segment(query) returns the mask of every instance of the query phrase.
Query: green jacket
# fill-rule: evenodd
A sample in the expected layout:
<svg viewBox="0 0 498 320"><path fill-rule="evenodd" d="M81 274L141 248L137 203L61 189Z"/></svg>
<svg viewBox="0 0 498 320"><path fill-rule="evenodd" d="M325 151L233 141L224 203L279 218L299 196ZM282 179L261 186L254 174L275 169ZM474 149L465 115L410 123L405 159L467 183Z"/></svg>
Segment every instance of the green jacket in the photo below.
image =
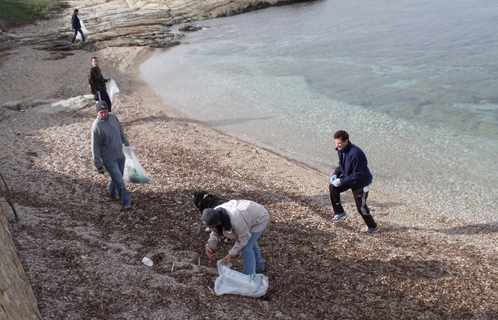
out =
<svg viewBox="0 0 498 320"><path fill-rule="evenodd" d="M88 73L88 79L92 94L96 94L97 91L105 91L106 89L106 81L102 75L99 67L93 67L93 65Z"/></svg>

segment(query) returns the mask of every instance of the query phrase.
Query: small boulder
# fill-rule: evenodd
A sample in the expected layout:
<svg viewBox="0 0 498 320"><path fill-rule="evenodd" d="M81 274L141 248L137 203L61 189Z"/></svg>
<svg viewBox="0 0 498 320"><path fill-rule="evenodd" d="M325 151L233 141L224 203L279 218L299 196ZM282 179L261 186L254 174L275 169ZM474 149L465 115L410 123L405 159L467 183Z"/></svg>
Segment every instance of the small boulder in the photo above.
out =
<svg viewBox="0 0 498 320"><path fill-rule="evenodd" d="M87 95L84 95L71 98L64 100L57 101L49 104L45 104L38 107L34 110L38 113L50 114L54 114L64 112L74 112L84 108L95 104L94 97L91 93Z"/></svg>
<svg viewBox="0 0 498 320"><path fill-rule="evenodd" d="M191 32L200 30L203 28L200 26L195 26L188 24L185 25L179 28L179 31L184 32Z"/></svg>
<svg viewBox="0 0 498 320"><path fill-rule="evenodd" d="M13 110L26 110L26 106L20 101L8 101L2 105L2 108L7 108Z"/></svg>
<svg viewBox="0 0 498 320"><path fill-rule="evenodd" d="M51 104L60 100L56 99L34 99L33 101L32 99L30 106L33 107L37 107L43 105Z"/></svg>

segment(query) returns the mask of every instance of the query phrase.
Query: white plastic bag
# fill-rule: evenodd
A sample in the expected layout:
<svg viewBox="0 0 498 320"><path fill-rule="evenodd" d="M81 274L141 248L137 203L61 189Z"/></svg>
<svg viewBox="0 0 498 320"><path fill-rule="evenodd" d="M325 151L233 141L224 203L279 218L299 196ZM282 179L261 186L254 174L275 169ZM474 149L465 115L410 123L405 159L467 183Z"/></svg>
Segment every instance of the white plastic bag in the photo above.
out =
<svg viewBox="0 0 498 320"><path fill-rule="evenodd" d="M215 282L215 291L216 295L231 294L236 294L253 297L261 297L266 293L269 285L267 276L260 274L246 275L240 272L230 269L231 263L227 266L219 260L217 263L219 275Z"/></svg>
<svg viewBox="0 0 498 320"><path fill-rule="evenodd" d="M107 82L106 83L106 89L110 97L111 102L113 102L113 95L118 93L120 92L118 87L117 86L116 82L112 79L111 79Z"/></svg>
<svg viewBox="0 0 498 320"><path fill-rule="evenodd" d="M142 166L140 164L139 160L133 152L133 148L131 147L123 146L123 151L125 155L126 159L123 177L124 180L130 182L147 183L151 182Z"/></svg>
<svg viewBox="0 0 498 320"><path fill-rule="evenodd" d="M86 42L88 39L88 35L89 33L87 29L86 29L82 20L80 20L81 29L85 37ZM76 38L76 40L80 40L81 42L82 38L81 40L81 35L78 31Z"/></svg>

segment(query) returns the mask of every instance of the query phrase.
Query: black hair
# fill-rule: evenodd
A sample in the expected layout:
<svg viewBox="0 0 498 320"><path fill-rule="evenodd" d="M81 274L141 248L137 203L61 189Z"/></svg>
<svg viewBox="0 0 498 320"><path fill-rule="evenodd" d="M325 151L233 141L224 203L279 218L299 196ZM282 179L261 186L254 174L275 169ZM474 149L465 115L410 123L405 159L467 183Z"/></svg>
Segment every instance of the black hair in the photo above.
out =
<svg viewBox="0 0 498 320"><path fill-rule="evenodd" d="M349 135L346 131L342 130L338 130L340 131L335 132L334 137L334 139L341 139L343 141L349 140Z"/></svg>

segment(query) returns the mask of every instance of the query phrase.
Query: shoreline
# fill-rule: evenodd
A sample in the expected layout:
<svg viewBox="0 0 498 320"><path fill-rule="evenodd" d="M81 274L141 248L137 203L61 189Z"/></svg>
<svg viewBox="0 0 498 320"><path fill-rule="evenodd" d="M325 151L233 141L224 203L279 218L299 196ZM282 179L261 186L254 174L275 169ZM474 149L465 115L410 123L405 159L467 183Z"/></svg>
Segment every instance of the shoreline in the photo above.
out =
<svg viewBox="0 0 498 320"><path fill-rule="evenodd" d="M327 123L300 117L298 111L291 103L271 100L287 88L277 89L274 95L269 91L264 95L275 104L289 104L285 110L276 111L268 104L276 118L259 118L255 115L268 115L263 108L265 102L250 94L253 84L265 83L267 88L272 86L268 78L257 78L256 74L265 74L258 67L266 62L271 45L252 38L252 34L259 35L264 27L255 32L247 26L269 17L279 18L278 10L268 10L276 14L265 15L265 13L251 14L237 22L237 17L208 22L204 30L186 39L191 47L181 46L159 55L141 68L149 74L145 78L165 100L176 104L182 111L223 131L274 151L301 160L315 168L322 168L321 172L330 172L334 164L330 145L330 134L323 133L340 125L351 130L353 141L367 150L370 168L374 174L374 188L395 194L432 212L433 221L445 216L447 220L458 220L460 225L493 223L497 207L492 195L496 189L493 184L494 170L486 177L480 177L479 173L495 167L491 159L496 152L484 148L481 141L476 148L469 148L465 133L450 132L415 121L405 120L381 113L373 112L360 106L349 105L321 97L317 104L330 106L321 114L320 119L328 119ZM245 52L238 56L239 43L230 39L240 39L244 34L249 40L242 46L265 48L254 52L254 59ZM252 75L234 72L229 69L239 70L237 64L248 67L257 60L254 69L250 67ZM233 47L234 55L226 56L215 48ZM306 85L294 87L303 90L301 97L296 99L305 105ZM308 138L302 139L306 134L306 127L322 128L319 135L310 129ZM471 165L475 159L482 159L480 168ZM218 73L214 66L225 65L223 73ZM331 115L340 115L342 119L335 123ZM168 77L177 77L179 81L169 82ZM277 28L270 23L265 27L272 30ZM252 101L253 106L245 105L245 101ZM227 84L223 89L217 82ZM245 97L239 99L231 94ZM271 136L271 142L264 136ZM227 57L226 65L222 58ZM273 82L278 83L278 76ZM295 49L300 52L299 46ZM240 119L243 123L237 124Z"/></svg>
<svg viewBox="0 0 498 320"><path fill-rule="evenodd" d="M43 318L51 319L95 317L100 318L200 319L208 317L222 319L238 317L293 319L340 317L426 317L464 319L470 316L491 319L496 314L496 249L497 227L454 225L452 221L433 221L431 214L413 203L399 201L395 195L374 189L369 198L369 205L382 233L369 237L358 233L362 223L349 194L343 196L349 218L341 225L330 223L331 211L326 175L268 150L232 137L204 124L189 119L163 102L141 77L138 65L162 49L140 48L106 48L96 52L77 50L63 60L43 60L52 54L29 47L17 48L0 63L2 77L13 80L0 84L1 99L28 101L37 98L67 98L88 93L86 78L91 56L98 55L103 76L115 79L120 89L113 107L131 143L152 181L151 185L127 184L135 208L131 215L122 214L119 204L109 202L101 195L109 181L95 172L89 151L89 130L95 116L92 108L85 108L73 114L39 115L33 107L24 112L0 109L0 138L3 148L0 169L13 191L15 203L21 219L17 222L7 213L18 254L38 300ZM217 275L216 263L201 254L206 235L198 219L199 214L192 202L192 191L206 189L222 197L251 199L263 204L271 213L271 225L259 242L269 269L270 288L267 300L230 296L215 296L209 291ZM147 255L154 261L154 268L145 268L140 261ZM233 268L240 268L242 258L236 257ZM22 91L23 85L33 91Z"/></svg>

